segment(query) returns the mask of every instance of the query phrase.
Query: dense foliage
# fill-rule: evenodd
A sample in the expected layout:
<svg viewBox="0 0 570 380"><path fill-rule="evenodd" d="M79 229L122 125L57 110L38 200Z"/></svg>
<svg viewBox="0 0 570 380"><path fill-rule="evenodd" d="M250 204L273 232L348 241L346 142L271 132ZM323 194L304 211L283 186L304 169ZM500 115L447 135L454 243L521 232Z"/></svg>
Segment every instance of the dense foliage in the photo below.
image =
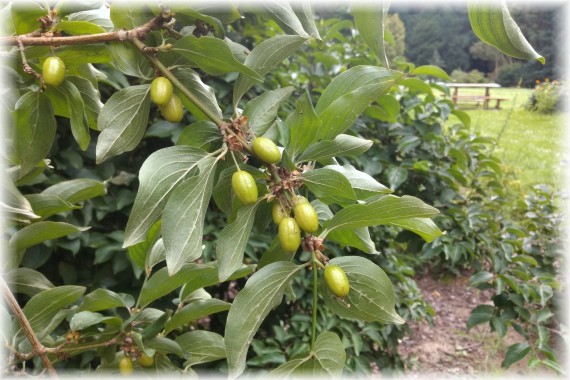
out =
<svg viewBox="0 0 570 380"><path fill-rule="evenodd" d="M558 220L548 191L541 189L527 197L505 191L507 181L499 160L492 153L492 141L470 133L468 116L434 93L448 90L424 78L450 79L440 67L414 65L401 58L404 27L381 6L314 15L308 5L251 7L166 4L170 10L148 1L145 7L115 0L110 7L82 6L63 1L51 9L10 4L4 10L23 46L6 49L3 62L14 86L4 102L12 117L4 210L9 216L6 279L39 342L34 342L18 317L11 317L9 372L41 372L52 361L57 369L121 372L158 371L202 372L214 369L232 376L262 370L279 376L298 372L328 374L402 371L407 365L398 354L398 343L408 331L405 321L433 318L434 313L421 297L412 276L424 265L452 270L474 266L473 286L496 288L495 307L475 310L469 325L487 322L502 336L509 325L530 341L528 346L513 348L505 367L537 346L530 360L556 368L557 362L548 345L548 327L556 326ZM39 44L37 28L63 38L89 36L83 44ZM492 38L488 43L532 59L537 53L520 43ZM537 218L519 225L521 215L509 213L512 204L522 203ZM345 273L349 289L347 296L343 275L328 284L321 269L333 267ZM382 21L387 20L394 46L386 49ZM463 122L446 130L443 125L452 112ZM43 69L56 56L65 64L54 68ZM110 34L115 40L102 45L97 36ZM276 203L283 209L279 221L271 213ZM531 287L520 283L538 275ZM302 195L311 202L298 207Z"/></svg>

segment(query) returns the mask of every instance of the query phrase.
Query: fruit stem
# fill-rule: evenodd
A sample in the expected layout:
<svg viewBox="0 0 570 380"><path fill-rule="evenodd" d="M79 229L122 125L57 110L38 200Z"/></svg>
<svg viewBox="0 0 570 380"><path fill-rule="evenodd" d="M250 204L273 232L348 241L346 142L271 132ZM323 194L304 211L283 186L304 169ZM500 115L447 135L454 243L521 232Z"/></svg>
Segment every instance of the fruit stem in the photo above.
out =
<svg viewBox="0 0 570 380"><path fill-rule="evenodd" d="M214 112L208 108L183 84L176 78L165 65L150 52L145 44L136 37L131 40L131 41L146 57L160 72L174 84L177 88L209 118L219 127L223 124L223 120Z"/></svg>
<svg viewBox="0 0 570 380"><path fill-rule="evenodd" d="M235 164L238 171L240 171L241 170L238 163L236 159L233 151L230 151L232 158Z"/></svg>
<svg viewBox="0 0 570 380"><path fill-rule="evenodd" d="M315 344L316 336L317 314L317 302L318 300L317 295L318 275L317 271L316 256L314 252L312 252L312 258L313 280L313 297L312 320L312 324L311 347L311 352L313 352Z"/></svg>

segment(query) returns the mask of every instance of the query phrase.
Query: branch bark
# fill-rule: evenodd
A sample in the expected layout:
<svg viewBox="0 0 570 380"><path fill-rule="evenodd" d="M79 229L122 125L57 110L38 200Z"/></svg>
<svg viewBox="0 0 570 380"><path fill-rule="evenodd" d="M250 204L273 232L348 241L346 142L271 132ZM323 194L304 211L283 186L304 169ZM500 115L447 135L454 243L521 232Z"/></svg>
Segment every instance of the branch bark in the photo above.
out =
<svg viewBox="0 0 570 380"><path fill-rule="evenodd" d="M117 41L122 42L137 39L144 40L150 31L161 28L163 24L167 23L172 19L172 15L168 11L155 17L145 24L141 26L128 30L122 30L97 34L70 36L54 36L50 34L39 34L35 32L25 35L0 37L0 45L7 45L40 46L51 46L74 45L100 43Z"/></svg>
<svg viewBox="0 0 570 380"><path fill-rule="evenodd" d="M0 278L0 288L8 304L15 316L18 320L25 334L32 345L32 350L39 355L45 368L52 378L58 379L57 373L51 362L47 356L47 350L39 340L33 330L27 319L8 286L2 278Z"/></svg>

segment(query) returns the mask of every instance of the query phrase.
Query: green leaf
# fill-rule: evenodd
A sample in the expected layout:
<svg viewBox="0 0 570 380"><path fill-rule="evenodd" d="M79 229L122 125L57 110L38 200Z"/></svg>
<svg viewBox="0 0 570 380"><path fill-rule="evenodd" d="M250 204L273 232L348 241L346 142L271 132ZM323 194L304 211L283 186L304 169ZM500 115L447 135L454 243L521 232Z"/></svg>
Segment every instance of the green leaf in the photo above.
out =
<svg viewBox="0 0 570 380"><path fill-rule="evenodd" d="M92 129L97 130L97 118L103 106L103 104L100 99L100 93L89 80L78 76L73 76L71 75L66 77L66 82L69 82L73 84L79 92L84 104L84 111L88 126Z"/></svg>
<svg viewBox="0 0 570 380"><path fill-rule="evenodd" d="M258 270L270 264L275 262L282 261L290 262L295 254L295 252L286 251L282 248L278 238L276 235L273 239L268 250L263 253L257 265Z"/></svg>
<svg viewBox="0 0 570 380"><path fill-rule="evenodd" d="M314 169L303 173L300 179L317 198L326 204L336 203L342 206L351 205L356 202L356 196L349 182L344 175L334 170L325 168L321 168L319 169Z"/></svg>
<svg viewBox="0 0 570 380"><path fill-rule="evenodd" d="M231 50L226 42L218 38L205 36L198 38L193 35L187 35L178 40L174 46L172 51L177 53L186 57L196 64L199 68L208 74L216 76L231 72L238 72L254 81L261 81L260 75L254 70L238 61L233 55Z"/></svg>
<svg viewBox="0 0 570 380"><path fill-rule="evenodd" d="M326 230L320 235L326 236L326 232L334 230L355 228L386 224L400 221L404 219L432 217L439 213L438 210L426 204L417 198L409 196L398 197L391 195L386 195L373 199L367 203L351 205L339 211L330 221L326 226Z"/></svg>
<svg viewBox="0 0 570 380"><path fill-rule="evenodd" d="M40 29L41 25L37 18L47 15L48 10L43 7L47 4L41 1L29 1L27 2L14 2L10 4L11 18L16 34L20 35L32 32L36 30Z"/></svg>
<svg viewBox="0 0 570 380"><path fill-rule="evenodd" d="M189 358L184 365L190 366L202 363L206 363L226 358L226 350L223 337L213 332L199 330L185 333L176 338L176 341L184 352L189 353Z"/></svg>
<svg viewBox="0 0 570 380"><path fill-rule="evenodd" d="M159 238L156 242L152 247L146 261L145 266L148 268L153 268L157 264L161 262L166 260L166 249L164 246L163 238Z"/></svg>
<svg viewBox="0 0 570 380"><path fill-rule="evenodd" d="M90 311L84 311L76 313L71 319L70 322L70 331L78 331L97 324L102 322L106 324L112 324L120 326L122 321L119 317L105 316L99 313L95 313Z"/></svg>
<svg viewBox="0 0 570 380"><path fill-rule="evenodd" d="M386 55L384 34L389 2L379 1L363 6L359 6L355 5L352 9L355 25L363 40L385 68L389 68L388 60Z"/></svg>
<svg viewBox="0 0 570 380"><path fill-rule="evenodd" d="M266 266L250 277L245 286L237 295L228 314L225 331L225 344L229 370L231 379L238 376L244 371L248 347L260 325L271 310L281 303L284 292L295 274L304 267L288 262L276 262Z"/></svg>
<svg viewBox="0 0 570 380"><path fill-rule="evenodd" d="M192 302L176 312L166 323L164 328L166 334L180 326L188 324L191 322L209 315L229 310L231 305L230 303L217 299L209 299L207 300L200 300Z"/></svg>
<svg viewBox="0 0 570 380"><path fill-rule="evenodd" d="M327 165L325 168L334 170L344 175L348 180L358 199L364 199L374 195L391 193L392 191L385 186L378 182L371 176L358 170L350 164L347 164L342 166L338 165Z"/></svg>
<svg viewBox="0 0 570 380"><path fill-rule="evenodd" d="M481 271L476 273L470 277L468 285L471 287L477 287L477 286L488 282L489 281L493 278L493 274L489 272L485 271Z"/></svg>
<svg viewBox="0 0 570 380"><path fill-rule="evenodd" d="M288 378L293 375L314 376L330 376L337 377L342 375L346 359L346 355L342 341L337 334L328 331L320 334L315 341L314 356L310 355L304 358L298 359L294 359L281 365L267 375L272 378L278 378L283 377Z"/></svg>
<svg viewBox="0 0 570 380"><path fill-rule="evenodd" d="M202 240L205 215L212 191L215 169L218 159L207 155L197 163L201 173L180 183L173 191L164 208L162 219L162 232L166 253L166 262L170 275L176 273L185 263L198 259L202 254Z"/></svg>
<svg viewBox="0 0 570 380"><path fill-rule="evenodd" d="M297 1L295 2L291 2L291 8L292 8L304 29L310 36L315 38L320 41L323 41L318 31L317 27L315 23L315 17L309 2L301 1Z"/></svg>
<svg viewBox="0 0 570 380"><path fill-rule="evenodd" d="M336 377L341 375L345 366L346 356L343 343L337 334L328 331L320 334L316 339L314 352L315 358L323 368L327 375Z"/></svg>
<svg viewBox="0 0 570 380"><path fill-rule="evenodd" d="M275 22L288 34L296 34L305 38L309 38L309 35L305 31L300 21L288 2L280 1L263 1L262 6Z"/></svg>
<svg viewBox="0 0 570 380"><path fill-rule="evenodd" d="M85 151L89 145L90 139L91 139L88 125L84 124L84 103L81 94L74 84L66 80L58 87L50 87L46 93L47 96L50 92L57 93L59 97L63 98L67 107L67 115L63 115L70 118L71 129L74 137L81 149Z"/></svg>
<svg viewBox="0 0 570 380"><path fill-rule="evenodd" d="M341 300L333 294L325 283L323 277L320 282L320 292L327 306L336 314L344 318L355 319L366 321L376 321L382 323L402 324L406 322L395 312L395 294L391 281L381 268L369 260L356 256L335 258L330 260L328 265L338 265L344 270L348 279L350 286L349 294Z"/></svg>
<svg viewBox="0 0 570 380"><path fill-rule="evenodd" d="M507 330L507 326L505 322L501 318L497 317L493 317L490 322L494 330L501 338L505 337Z"/></svg>
<svg viewBox="0 0 570 380"><path fill-rule="evenodd" d="M73 0L60 0L57 4L55 8L58 16L63 17L70 14L99 8L104 4L104 0L84 0L80 2Z"/></svg>
<svg viewBox="0 0 570 380"><path fill-rule="evenodd" d="M263 41L252 50L245 60L244 64L254 70L259 76L263 76L271 70L275 66L280 63L303 43L306 41L306 38L298 36L279 35ZM256 81L251 77L240 74L234 86L233 99L233 107L237 107L239 101L245 92L254 85Z"/></svg>
<svg viewBox="0 0 570 380"><path fill-rule="evenodd" d="M110 7L110 17L116 30L123 29L131 29L143 25L160 12L157 2L148 0L134 2L127 0L114 0Z"/></svg>
<svg viewBox="0 0 570 380"><path fill-rule="evenodd" d="M259 96L249 101L246 105L242 115L248 116L248 124L251 130L256 136L260 136L264 134L275 120L278 110L282 103L290 97L294 89L292 86L286 87L264 92Z"/></svg>
<svg viewBox="0 0 570 380"><path fill-rule="evenodd" d="M148 80L152 79L153 71L148 59L133 45L122 42L110 42L106 45L115 67L124 74Z"/></svg>
<svg viewBox="0 0 570 380"><path fill-rule="evenodd" d="M113 60L108 48L107 45L99 44L90 44L86 45L71 45L58 48L57 52L57 56L61 58L65 63L66 67L69 71L72 67L77 67L83 64L90 63L109 63Z"/></svg>
<svg viewBox="0 0 570 380"><path fill-rule="evenodd" d="M184 145L200 149L207 149L212 142L221 142L222 140L219 128L211 121L202 120L185 127L182 131L175 145Z"/></svg>
<svg viewBox="0 0 570 380"><path fill-rule="evenodd" d="M31 194L26 196L26 198L29 202L34 210L35 214L39 215L43 219L56 214L73 210L81 208L80 206L75 206L71 203L64 200L54 195L45 194L39 193L41 194Z"/></svg>
<svg viewBox="0 0 570 380"><path fill-rule="evenodd" d="M464 111L458 110L454 110L450 113L456 116L466 127L469 127L471 124L471 119L468 113Z"/></svg>
<svg viewBox="0 0 570 380"><path fill-rule="evenodd" d="M46 157L50 150L55 137L56 127L56 122L53 109L49 101L46 96L38 92L27 92L17 101L15 106L14 123L15 128L13 132L14 146L13 145L15 162L21 165L20 178L34 169L37 163Z"/></svg>
<svg viewBox="0 0 570 380"><path fill-rule="evenodd" d="M182 358L184 357L184 353L179 345L174 341L170 339L161 336L157 336L150 339L145 340L145 347L148 349L152 349L162 354L174 354Z"/></svg>
<svg viewBox="0 0 570 380"><path fill-rule="evenodd" d="M218 274L220 282L224 281L242 265L243 261L244 252L251 233L256 212L262 198L254 204L240 207L237 214L237 218L223 229L220 233L218 237L216 249L216 255L219 267Z"/></svg>
<svg viewBox="0 0 570 380"><path fill-rule="evenodd" d="M71 14L67 17L68 21L86 21L100 26L107 32L113 30L113 24L108 16L110 16L106 9L97 9L89 8L92 10L87 10ZM75 0L72 0L72 2L77 3Z"/></svg>
<svg viewBox="0 0 570 380"><path fill-rule="evenodd" d="M536 59L544 65L545 61L544 57L537 53L523 35L520 29L509 13L507 6L506 1L502 0L500 6L496 3L472 0L468 4L468 16L473 30L478 37L484 42L495 47L503 53L512 57L529 60Z"/></svg>
<svg viewBox="0 0 570 380"><path fill-rule="evenodd" d="M349 129L363 111L368 107L369 103L376 100L387 92L402 74L397 72L374 66L356 66L342 73L333 79L323 92L316 105L315 110L322 123L317 132L317 138L330 140Z"/></svg>
<svg viewBox="0 0 570 380"><path fill-rule="evenodd" d="M168 275L168 268L162 268L152 275L141 290L138 303L141 307L145 307L153 301L167 294L184 285L184 291L181 295L181 299L185 299L187 295L200 288L214 285L219 283L217 265L216 261L206 264L200 264L190 263L183 266L180 271L172 276ZM230 277L231 280L243 277L249 274L253 270L253 266L243 266Z"/></svg>
<svg viewBox="0 0 570 380"><path fill-rule="evenodd" d="M378 106L370 105L364 112L365 115L379 120L391 123L395 123L400 112L400 105L399 101L390 95L383 95L378 98L377 102Z"/></svg>
<svg viewBox="0 0 570 380"><path fill-rule="evenodd" d="M168 9L176 15L176 21L183 25L195 25L198 20L209 26L210 31L214 34L215 37L222 39L224 38L224 27L222 23L219 19L201 13L194 9L193 10L195 4L192 4L192 10L188 5L175 0L173 1L167 1L162 3L162 6Z"/></svg>
<svg viewBox="0 0 570 380"><path fill-rule="evenodd" d="M56 23L55 30L62 32L69 35L89 35L103 33L107 31L100 26L89 22L83 21L64 21L66 20Z"/></svg>
<svg viewBox="0 0 570 380"><path fill-rule="evenodd" d="M77 301L82 296L85 291L85 287L75 286L63 286L43 291L37 294L30 299L22 310L36 335L41 340L50 332L58 326L51 326L50 323L62 309L68 305ZM14 342L23 337L23 332L17 320L12 323L12 331L14 331Z"/></svg>
<svg viewBox="0 0 570 380"><path fill-rule="evenodd" d="M451 79L447 73L444 70L437 66L431 65L423 65L415 68L412 73L414 75L424 75L436 77L440 78L447 81L450 81Z"/></svg>
<svg viewBox="0 0 570 380"><path fill-rule="evenodd" d="M385 224L396 226L400 227L415 233L422 237L426 242L430 243L436 238L443 235L443 233L435 224L431 219L427 218L410 218L406 219L400 220L390 222Z"/></svg>
<svg viewBox="0 0 570 380"><path fill-rule="evenodd" d="M180 82L193 93L206 108L221 119L224 117L218 104L215 93L213 88L205 84L197 73L189 67L180 67L172 71L173 73ZM183 104L197 120L211 120L202 111L181 92L177 92Z"/></svg>
<svg viewBox="0 0 570 380"><path fill-rule="evenodd" d="M15 233L10 240L10 247L18 251L31 247L46 241L55 239L66 236L71 234L88 230L90 227L79 227L63 222L41 221L25 227Z"/></svg>
<svg viewBox="0 0 570 380"><path fill-rule="evenodd" d="M106 195L107 191L105 184L96 180L85 178L76 179L60 182L45 189L41 194L55 196L63 200L72 204L76 204L96 197Z"/></svg>
<svg viewBox="0 0 570 380"><path fill-rule="evenodd" d="M150 107L149 85L140 85L126 88L113 94L105 104L100 112L97 124L100 131L96 147L96 155L98 164L113 156L130 151L136 147L144 135L148 122Z"/></svg>
<svg viewBox="0 0 570 380"><path fill-rule="evenodd" d="M530 351L530 347L527 343L524 342L520 343L516 343L508 347L506 352L505 357L501 365L502 368L507 368L524 358Z"/></svg>
<svg viewBox="0 0 570 380"><path fill-rule="evenodd" d="M29 268L15 268L6 274L5 278L7 283L14 293L20 293L32 297L38 293L42 292L42 291L54 288L54 285L41 273Z"/></svg>
<svg viewBox="0 0 570 380"><path fill-rule="evenodd" d="M427 83L420 79L416 78L406 78L398 82L401 85L407 87L414 92L421 92L429 95L433 95L432 89L431 88Z"/></svg>
<svg viewBox="0 0 570 380"><path fill-rule="evenodd" d="M4 180L1 184L4 196L0 204L0 210L4 211L6 214L10 213L9 218L17 222L29 224L28 223L32 220L41 218L41 216L34 213L32 204L30 202L27 198L23 196L11 180Z"/></svg>
<svg viewBox="0 0 570 380"><path fill-rule="evenodd" d="M287 151L290 155L293 161L298 161L297 156L318 141L317 133L322 124L313 107L308 91L306 91L297 99L295 111L288 116L285 123L289 128L290 132L289 142L287 146Z"/></svg>
<svg viewBox="0 0 570 380"><path fill-rule="evenodd" d="M154 248L155 244L160 237L161 225L161 221L159 218L150 228L144 240L128 247L128 254L130 259L134 264L140 268L152 268L152 265L148 265L149 257L151 252Z"/></svg>
<svg viewBox="0 0 570 380"><path fill-rule="evenodd" d="M368 150L372 146L373 142L372 141L344 134L340 134L333 139L335 140L323 140L311 145L299 156L298 161L313 161L322 160L334 157L343 156L356 156L361 154Z"/></svg>
<svg viewBox="0 0 570 380"><path fill-rule="evenodd" d="M175 146L158 150L150 155L143 164L139 173L139 189L126 227L123 247L127 247L145 240L147 234L152 225L159 219L168 200L172 193L173 189L186 179L192 170L196 167L198 162L206 156L207 152L199 149L183 146Z"/></svg>
<svg viewBox="0 0 570 380"><path fill-rule="evenodd" d="M479 305L472 310L467 322L467 328L469 329L477 325L482 323L489 322L493 316L494 311L494 307L490 305Z"/></svg>
<svg viewBox="0 0 570 380"><path fill-rule="evenodd" d="M106 289L99 288L85 296L78 309L77 310L78 312L85 311L89 311L93 312L115 308L122 307L129 309L135 304L134 299L131 295L123 293L116 293Z"/></svg>

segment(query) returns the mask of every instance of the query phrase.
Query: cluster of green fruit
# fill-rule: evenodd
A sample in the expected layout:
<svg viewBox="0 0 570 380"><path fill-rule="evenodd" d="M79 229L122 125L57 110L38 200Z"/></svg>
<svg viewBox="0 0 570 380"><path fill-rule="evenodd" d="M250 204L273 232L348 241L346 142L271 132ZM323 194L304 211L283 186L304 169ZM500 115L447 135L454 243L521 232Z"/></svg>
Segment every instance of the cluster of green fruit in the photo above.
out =
<svg viewBox="0 0 570 380"><path fill-rule="evenodd" d="M183 112L184 112L182 103L179 97L173 91L173 86L169 79L162 77L157 77L152 81L150 91L151 100L158 106L164 119L172 123L177 123L181 121L183 116Z"/></svg>
<svg viewBox="0 0 570 380"><path fill-rule="evenodd" d="M119 370L122 375L127 376L131 376L134 370L133 361L130 356L123 356L119 361ZM154 358L148 355L143 352L138 359L139 364L143 367L151 367L154 363Z"/></svg>
<svg viewBox="0 0 570 380"><path fill-rule="evenodd" d="M278 237L281 247L287 252L295 252L301 244L301 231L311 234L318 230L319 224L317 212L305 197L295 194L289 202L281 202L278 197L274 202L272 209L272 219L278 227ZM232 175L232 188L236 196L243 205L253 205L258 199L258 192L255 180L250 173L239 169ZM338 297L342 298L349 294L349 284L345 271L337 265L326 265L324 273L325 282L331 291ZM268 138L258 137L253 140L252 147L253 151L257 157L267 164L275 164L281 160L281 153L275 143Z"/></svg>

